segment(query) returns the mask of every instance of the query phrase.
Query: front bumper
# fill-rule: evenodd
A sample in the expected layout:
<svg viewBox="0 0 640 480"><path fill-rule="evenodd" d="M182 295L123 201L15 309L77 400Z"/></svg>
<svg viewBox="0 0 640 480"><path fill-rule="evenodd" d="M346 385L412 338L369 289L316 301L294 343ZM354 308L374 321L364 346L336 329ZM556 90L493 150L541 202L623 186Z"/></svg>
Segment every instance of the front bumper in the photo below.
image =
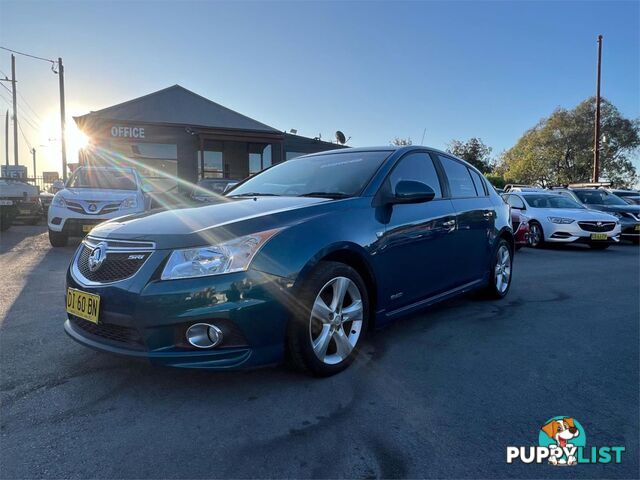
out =
<svg viewBox="0 0 640 480"><path fill-rule="evenodd" d="M69 271L67 275L67 286L91 293L100 295L100 321L98 325L69 315L64 325L65 331L71 338L88 347L115 354L145 359L156 365L191 368L230 369L277 363L283 358L288 311L283 300L290 297L285 279L253 270L212 277L164 281L158 280L155 275L162 266L168 252L156 251L134 277L116 283L104 285L85 285ZM214 324L223 332L223 342L213 349L199 349L186 342L185 333L188 327L199 322Z"/></svg>
<svg viewBox="0 0 640 480"><path fill-rule="evenodd" d="M94 214L84 214L71 211L65 207L62 207L51 204L48 209L47 218L48 228L53 231L58 232L64 232L71 236L82 236L86 235L87 231L83 229L84 225L93 227L105 221L123 216L141 212L141 209L132 209L120 210L106 214L92 215Z"/></svg>
<svg viewBox="0 0 640 480"><path fill-rule="evenodd" d="M604 232L593 232L584 230L578 225L578 221L570 224L557 224L547 221L543 225L545 242L564 243L618 243L620 240L621 227L617 223L612 230ZM603 240L596 240L591 237L593 233L600 234L606 234L607 238Z"/></svg>

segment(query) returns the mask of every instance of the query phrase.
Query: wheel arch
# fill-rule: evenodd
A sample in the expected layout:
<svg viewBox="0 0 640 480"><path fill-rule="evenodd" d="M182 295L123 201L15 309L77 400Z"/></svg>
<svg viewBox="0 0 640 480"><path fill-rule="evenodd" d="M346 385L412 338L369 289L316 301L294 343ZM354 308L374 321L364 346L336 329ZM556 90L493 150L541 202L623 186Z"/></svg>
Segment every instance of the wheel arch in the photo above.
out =
<svg viewBox="0 0 640 480"><path fill-rule="evenodd" d="M304 284L305 280L317 265L323 261L333 261L345 264L356 270L363 280L366 286L370 304L369 307L370 312L369 325L371 328L375 322L375 313L378 299L377 288L377 280L372 266L367 258L367 254L362 247L356 244L346 242L329 246L323 249L319 252L305 265L296 279L295 286L298 288Z"/></svg>

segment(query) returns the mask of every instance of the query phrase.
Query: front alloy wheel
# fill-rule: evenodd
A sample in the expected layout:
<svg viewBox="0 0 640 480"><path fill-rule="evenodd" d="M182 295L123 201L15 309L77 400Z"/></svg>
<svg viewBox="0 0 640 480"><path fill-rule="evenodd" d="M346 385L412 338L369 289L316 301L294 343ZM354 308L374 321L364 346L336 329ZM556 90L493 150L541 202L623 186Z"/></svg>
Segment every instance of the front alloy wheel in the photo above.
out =
<svg viewBox="0 0 640 480"><path fill-rule="evenodd" d="M321 362L331 365L338 364L348 358L357 342L361 332L363 320L363 306L361 294L354 282L345 277L336 277L327 283L318 294L312 308L309 323L309 334L315 355Z"/></svg>
<svg viewBox="0 0 640 480"><path fill-rule="evenodd" d="M530 226L529 241L529 245L534 248L537 248L542 246L544 242L544 236L542 228L538 223L531 223Z"/></svg>
<svg viewBox="0 0 640 480"><path fill-rule="evenodd" d="M343 263L324 261L317 266L303 284L292 305L292 313L287 336L288 355L291 362L298 370L306 371L318 376L328 376L339 372L346 368L356 357L360 340L366 331L369 312L368 293L364 282L356 270Z"/></svg>

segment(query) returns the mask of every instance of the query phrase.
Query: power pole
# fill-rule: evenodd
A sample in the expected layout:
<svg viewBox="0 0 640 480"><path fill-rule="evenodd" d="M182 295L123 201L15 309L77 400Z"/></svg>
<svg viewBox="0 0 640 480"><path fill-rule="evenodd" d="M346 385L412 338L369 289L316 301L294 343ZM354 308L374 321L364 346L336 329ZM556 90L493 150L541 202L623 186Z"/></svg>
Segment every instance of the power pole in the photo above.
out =
<svg viewBox="0 0 640 480"><path fill-rule="evenodd" d="M34 148L32 148L31 153L32 153L33 163L33 171L34 185L36 182L36 149Z"/></svg>
<svg viewBox="0 0 640 480"><path fill-rule="evenodd" d="M11 57L12 79L11 81L12 85L12 92L13 114L13 130L14 152L14 165L19 165L18 140L18 129L17 106L17 95L16 84L15 61L15 57L12 53Z"/></svg>
<svg viewBox="0 0 640 480"><path fill-rule="evenodd" d="M600 160L599 156L600 134L600 120L601 112L600 107L601 99L600 95L601 81L601 66L602 44L603 35L598 35L598 50L597 73L596 109L595 120L594 156L592 182L599 182L599 174Z"/></svg>
<svg viewBox="0 0 640 480"><path fill-rule="evenodd" d="M66 140L65 135L66 131L65 108L64 76L64 69L62 59L60 56L58 62L59 87L60 93L60 104L61 126L61 150L62 158L63 180L65 183L67 179L67 169L66 146Z"/></svg>
<svg viewBox="0 0 640 480"><path fill-rule="evenodd" d="M7 168L9 165L9 111L7 108L5 118L5 161Z"/></svg>

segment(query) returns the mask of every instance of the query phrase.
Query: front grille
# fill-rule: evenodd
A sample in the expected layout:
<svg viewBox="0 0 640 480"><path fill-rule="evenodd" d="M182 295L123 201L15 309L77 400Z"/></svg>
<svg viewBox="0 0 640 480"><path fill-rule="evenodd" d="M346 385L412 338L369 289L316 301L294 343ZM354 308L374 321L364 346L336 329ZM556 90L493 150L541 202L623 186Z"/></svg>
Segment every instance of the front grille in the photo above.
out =
<svg viewBox="0 0 640 480"><path fill-rule="evenodd" d="M125 344L133 348L142 349L144 344L138 331L134 328L118 325L101 323L97 324L85 320L75 316L70 315L70 319L74 326L75 326L92 336L97 337L118 343Z"/></svg>
<svg viewBox="0 0 640 480"><path fill-rule="evenodd" d="M613 230L615 227L615 222L578 222L578 225L584 230L588 232L607 232Z"/></svg>
<svg viewBox="0 0 640 480"><path fill-rule="evenodd" d="M124 253L107 251L106 256L102 264L96 271L92 272L89 267L89 257L94 249L83 244L80 253L77 258L77 269L81 275L92 282L109 283L125 279L131 277L139 270L151 253L152 252L128 252Z"/></svg>

